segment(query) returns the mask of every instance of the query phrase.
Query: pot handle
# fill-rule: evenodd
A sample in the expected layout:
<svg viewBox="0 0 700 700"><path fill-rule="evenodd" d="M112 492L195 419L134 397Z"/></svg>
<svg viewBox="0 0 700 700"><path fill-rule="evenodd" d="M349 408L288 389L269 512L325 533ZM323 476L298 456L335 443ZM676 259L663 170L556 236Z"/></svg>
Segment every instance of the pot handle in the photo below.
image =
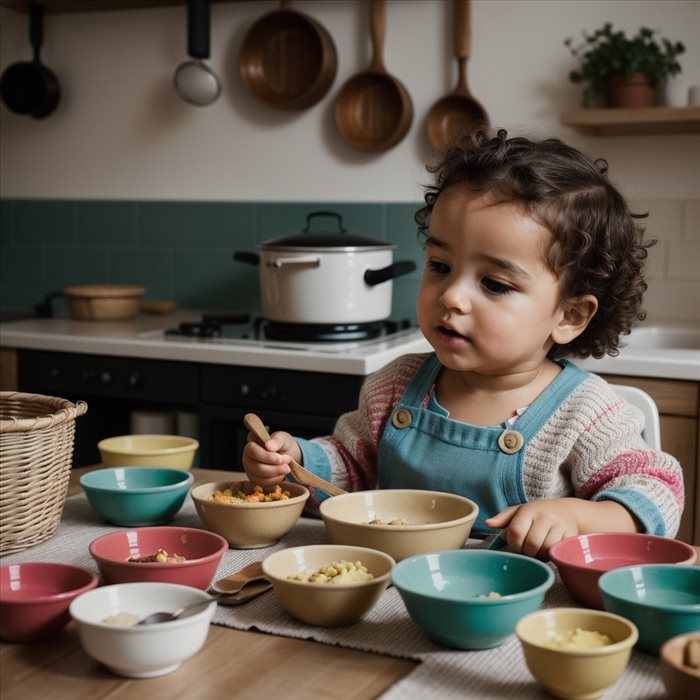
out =
<svg viewBox="0 0 700 700"><path fill-rule="evenodd" d="M413 272L416 268L416 264L412 261L398 261L384 268L374 270L370 269L366 270L364 274L364 282L370 286L375 286L394 278Z"/></svg>
<svg viewBox="0 0 700 700"><path fill-rule="evenodd" d="M242 251L238 251L233 253L233 259L237 261L253 265L259 265L260 261L260 256L256 253Z"/></svg>
<svg viewBox="0 0 700 700"><path fill-rule="evenodd" d="M321 216L332 217L337 218L339 232L344 233L348 232L343 226L342 217L339 213L332 211L322 210L324 211L317 211L310 213L306 216L306 227L302 230L302 234L310 231L311 221L312 218Z"/></svg>
<svg viewBox="0 0 700 700"><path fill-rule="evenodd" d="M319 267L321 263L319 256L304 256L306 257L298 256L300 257L282 258L270 259L266 266L279 269L286 265L307 265L315 267Z"/></svg>

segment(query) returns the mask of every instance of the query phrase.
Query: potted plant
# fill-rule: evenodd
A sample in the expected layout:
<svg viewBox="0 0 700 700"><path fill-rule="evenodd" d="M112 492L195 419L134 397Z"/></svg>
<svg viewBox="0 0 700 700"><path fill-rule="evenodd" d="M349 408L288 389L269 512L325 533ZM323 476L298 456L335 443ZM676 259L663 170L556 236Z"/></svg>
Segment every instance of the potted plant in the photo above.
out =
<svg viewBox="0 0 700 700"><path fill-rule="evenodd" d="M657 32L644 26L635 35L629 39L623 31L614 30L610 22L590 34L583 31L584 42L576 47L571 36L563 42L573 55L581 59L580 69L570 71L569 78L573 83L589 83L582 94L582 106L589 107L597 100L603 98L608 107L647 107L656 105L658 84L681 72L681 65L676 58L686 50L684 44L657 37Z"/></svg>

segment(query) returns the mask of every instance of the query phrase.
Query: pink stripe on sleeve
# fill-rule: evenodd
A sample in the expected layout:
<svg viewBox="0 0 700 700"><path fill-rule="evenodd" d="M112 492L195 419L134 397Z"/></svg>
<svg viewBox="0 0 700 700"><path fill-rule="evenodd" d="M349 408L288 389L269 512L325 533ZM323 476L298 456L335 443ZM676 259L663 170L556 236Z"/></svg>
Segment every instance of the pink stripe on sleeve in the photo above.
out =
<svg viewBox="0 0 700 700"><path fill-rule="evenodd" d="M590 499L606 487L609 482L622 476L634 476L654 479L663 483L667 486L680 506L684 504L684 492L682 478L678 472L656 466L654 458L656 453L639 449L633 449L619 454L610 462L599 470L579 488L578 495L583 498Z"/></svg>

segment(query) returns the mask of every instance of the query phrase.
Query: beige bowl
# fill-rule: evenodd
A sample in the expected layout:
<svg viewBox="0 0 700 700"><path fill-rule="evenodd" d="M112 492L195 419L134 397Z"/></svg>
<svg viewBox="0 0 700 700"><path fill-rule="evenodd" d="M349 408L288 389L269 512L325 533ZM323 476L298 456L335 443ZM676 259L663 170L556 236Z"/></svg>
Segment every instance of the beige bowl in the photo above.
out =
<svg viewBox="0 0 700 700"><path fill-rule="evenodd" d="M102 462L106 467L133 466L165 467L188 470L192 467L196 450L199 446L198 441L188 437L172 435L153 435L127 435L108 438L101 440L98 444Z"/></svg>
<svg viewBox="0 0 700 700"><path fill-rule="evenodd" d="M700 668L690 665L691 644L696 651L700 646L700 632L693 632L673 637L663 644L660 651L661 665L661 675L670 700L683 700L700 697Z"/></svg>
<svg viewBox="0 0 700 700"><path fill-rule="evenodd" d="M233 548L246 549L267 547L273 544L292 529L300 517L309 494L308 489L302 485L290 482L282 482L281 487L292 495L288 500L257 503L242 502L227 504L209 500L214 491L228 489L232 481L202 483L192 488L191 496L198 514L207 529L224 537ZM241 484L247 492L252 485L248 482L238 480L232 483Z"/></svg>
<svg viewBox="0 0 700 700"><path fill-rule="evenodd" d="M321 503L320 512L332 543L366 547L383 551L398 561L413 555L442 550L462 548L478 515L478 507L476 503L462 496L436 491L400 489L386 489L350 493L326 499ZM407 521L407 525L369 524L372 520L378 519L387 522L402 518Z"/></svg>
<svg viewBox="0 0 700 700"><path fill-rule="evenodd" d="M573 608L541 609L524 617L516 625L515 632L522 645L526 663L531 673L550 695L568 700L590 700L600 697L623 673L628 663L632 648L638 638L638 631L635 625L625 618L604 611ZM578 629L596 631L609 636L614 642L594 649L582 650L556 649L546 645L554 636Z"/></svg>
<svg viewBox="0 0 700 700"><path fill-rule="evenodd" d="M344 626L358 621L372 608L389 584L392 569L395 563L391 557L380 551L359 547L336 545L311 545L278 551L268 556L262 563L263 572L271 582L276 595L283 606L293 617L307 624L326 627ZM322 568L338 561L361 562L375 578L359 583L336 584L332 583L311 583L287 579L294 574L310 575Z"/></svg>
<svg viewBox="0 0 700 700"><path fill-rule="evenodd" d="M76 286L66 287L63 291L67 298L69 309L74 319L94 321L128 320L134 317L138 312L141 297L145 294L146 289L140 286L126 285L80 285Z"/></svg>

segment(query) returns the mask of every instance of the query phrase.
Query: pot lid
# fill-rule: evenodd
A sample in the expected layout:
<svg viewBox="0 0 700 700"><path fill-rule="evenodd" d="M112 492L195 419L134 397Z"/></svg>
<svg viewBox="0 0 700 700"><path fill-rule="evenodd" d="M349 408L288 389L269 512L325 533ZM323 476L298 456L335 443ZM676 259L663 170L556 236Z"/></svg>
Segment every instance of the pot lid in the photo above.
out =
<svg viewBox="0 0 700 700"><path fill-rule="evenodd" d="M341 215L336 212L328 211L315 211L306 216L306 226L302 231L264 242L258 247L262 250L283 247L327 249L332 248L370 248L374 249L383 248L396 248L393 244L361 234L349 232L344 228ZM333 231L321 230L311 230L311 222L314 217L335 217L337 221L337 230Z"/></svg>

